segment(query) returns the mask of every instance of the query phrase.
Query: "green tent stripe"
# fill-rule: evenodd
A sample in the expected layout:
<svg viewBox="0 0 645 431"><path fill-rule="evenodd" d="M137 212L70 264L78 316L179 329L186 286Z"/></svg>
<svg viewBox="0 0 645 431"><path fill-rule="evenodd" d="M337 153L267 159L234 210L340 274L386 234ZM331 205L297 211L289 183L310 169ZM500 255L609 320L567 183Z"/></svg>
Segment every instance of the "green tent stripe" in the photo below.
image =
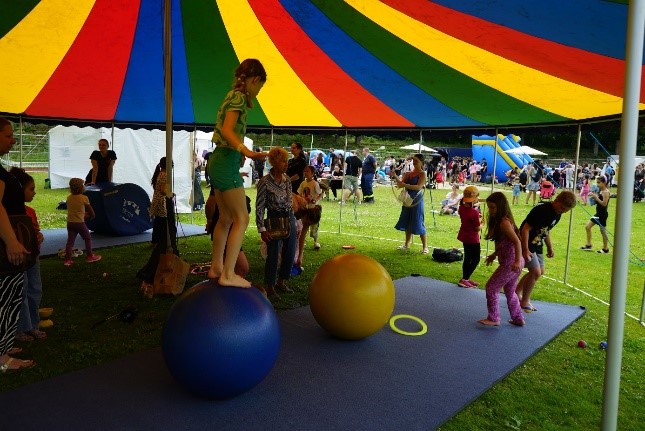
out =
<svg viewBox="0 0 645 431"><path fill-rule="evenodd" d="M39 2L39 0L13 0L3 2L0 12L0 38L2 38L22 20Z"/></svg>
<svg viewBox="0 0 645 431"><path fill-rule="evenodd" d="M368 19L344 2L332 2L325 0L310 0L338 26L367 50L405 78L433 97L455 110L475 120L488 124L512 124L566 121L567 118L549 112L500 92L441 63L396 37ZM504 109L494 109L502 105Z"/></svg>
<svg viewBox="0 0 645 431"><path fill-rule="evenodd" d="M215 2L211 0L193 0L181 3L184 35L189 78L195 119L195 123L205 125L214 124L218 108L225 95L230 89L233 82L233 73L240 61L236 55ZM257 99L248 114L248 124L267 126L269 122Z"/></svg>

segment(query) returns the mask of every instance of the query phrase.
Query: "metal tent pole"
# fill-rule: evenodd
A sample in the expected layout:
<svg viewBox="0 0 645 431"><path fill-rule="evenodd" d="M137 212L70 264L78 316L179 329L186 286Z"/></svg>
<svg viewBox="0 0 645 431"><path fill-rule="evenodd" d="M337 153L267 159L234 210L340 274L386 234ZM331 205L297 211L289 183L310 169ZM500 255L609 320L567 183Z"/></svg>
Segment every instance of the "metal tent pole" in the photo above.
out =
<svg viewBox="0 0 645 431"><path fill-rule="evenodd" d="M165 107L166 133L166 169L168 173L167 180L168 192L173 193L172 180L174 171L173 166L172 154L173 150L173 129L172 106L172 57L171 34L171 14L172 0L164 0L164 69Z"/></svg>
<svg viewBox="0 0 645 431"><path fill-rule="evenodd" d="M624 321L630 241L632 223L633 179L632 175L620 175L618 181L619 195L618 193L615 226L615 239L610 298L608 340L603 397L602 424L602 431L613 431L617 429L617 424L620 382L623 343L624 339ZM643 39L645 32L645 0L634 0L629 2L628 11L625 78L621 132L619 151L622 172L634 172L638 131L639 101L643 53Z"/></svg>
<svg viewBox="0 0 645 431"><path fill-rule="evenodd" d="M565 263L565 269L563 281L566 285L568 278L569 262L571 246L572 236L573 219L575 210L575 208L569 212L569 223L568 236L566 256ZM577 181L577 168L579 165L579 158L581 142L581 124L578 124L577 147L576 152L576 156L574 164L574 170L576 178L574 181L574 195L575 193L575 184Z"/></svg>

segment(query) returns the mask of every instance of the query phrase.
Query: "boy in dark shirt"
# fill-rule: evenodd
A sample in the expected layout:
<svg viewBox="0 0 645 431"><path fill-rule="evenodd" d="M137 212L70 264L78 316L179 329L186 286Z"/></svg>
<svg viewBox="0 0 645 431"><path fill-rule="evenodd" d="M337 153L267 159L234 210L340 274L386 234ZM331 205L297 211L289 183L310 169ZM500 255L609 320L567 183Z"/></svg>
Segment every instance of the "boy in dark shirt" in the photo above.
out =
<svg viewBox="0 0 645 431"><path fill-rule="evenodd" d="M547 258L554 258L554 253L549 233L552 228L558 223L562 215L576 206L576 197L573 192L565 190L559 193L553 202L541 204L532 209L520 226L520 237L522 245L522 253L526 263L525 267L528 271L517 284L516 292L520 299L520 305L525 312L529 313L538 310L530 303L530 296L537 281L545 272L545 268L543 252L543 244L547 245Z"/></svg>

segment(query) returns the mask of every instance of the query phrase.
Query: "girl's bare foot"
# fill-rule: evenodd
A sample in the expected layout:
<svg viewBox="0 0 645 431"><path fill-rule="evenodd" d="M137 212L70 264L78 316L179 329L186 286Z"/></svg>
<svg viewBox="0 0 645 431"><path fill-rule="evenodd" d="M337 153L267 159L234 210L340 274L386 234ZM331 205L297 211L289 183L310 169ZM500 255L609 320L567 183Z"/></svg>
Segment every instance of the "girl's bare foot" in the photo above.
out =
<svg viewBox="0 0 645 431"><path fill-rule="evenodd" d="M223 273L219 277L218 284L222 286L232 287L247 288L251 288L251 283L247 280L240 276L234 273L231 277L225 277Z"/></svg>
<svg viewBox="0 0 645 431"><path fill-rule="evenodd" d="M500 322L487 319L482 319L477 321L479 323L486 326L499 326L500 324Z"/></svg>
<svg viewBox="0 0 645 431"><path fill-rule="evenodd" d="M517 320L512 319L508 321L511 324L517 326L523 326L525 325L525 321L520 319L515 319Z"/></svg>
<svg viewBox="0 0 645 431"><path fill-rule="evenodd" d="M207 277L212 280L216 280L220 278L222 271L221 269L216 269L212 264L207 274Z"/></svg>

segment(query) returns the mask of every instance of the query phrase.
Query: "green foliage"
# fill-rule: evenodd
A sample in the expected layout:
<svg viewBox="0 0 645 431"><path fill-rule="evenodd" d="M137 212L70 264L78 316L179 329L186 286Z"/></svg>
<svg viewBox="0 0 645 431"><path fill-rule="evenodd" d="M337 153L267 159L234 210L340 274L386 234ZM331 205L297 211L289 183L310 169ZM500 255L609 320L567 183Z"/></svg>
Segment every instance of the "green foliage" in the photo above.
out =
<svg viewBox="0 0 645 431"><path fill-rule="evenodd" d="M586 314L538 353L445 424L441 430L521 429L525 430L598 429L600 421L606 351L597 348L599 341L607 339L608 305L610 297L612 254L604 255L578 250L585 241L584 226L593 211L590 207L577 206L571 218L568 213L551 233L556 257L547 261L547 274L539 281L533 299L587 307ZM104 260L88 265L81 261L67 269L57 257L44 258L41 263L44 288L43 307L54 307L54 327L47 331L48 340L27 344L23 357L37 360L37 367L3 376L0 390L4 391L158 346L165 317L174 301L173 297L159 297L149 300L140 295L135 273L147 260L151 251L148 244L134 244L101 250ZM395 249L403 241L404 233L392 229L401 211L389 186L379 186L375 188L376 203L372 205L341 205L333 201L324 201L320 235L321 250L313 251L311 238L307 240L303 274L288 282L295 292L271 300L278 311L306 305L308 285L320 264L338 253L364 253L382 263L394 279L417 273L428 277L455 282L461 278L461 264L438 264L428 255L421 255L418 237L408 253ZM645 203L633 204L632 231L629 270L626 286L614 286L614 290L625 287L627 297L619 421L620 430L641 430L645 412L642 407L645 390L645 364L641 353L645 350L645 330L634 317L640 313L645 271L642 260L645 255L645 244L641 238L645 225ZM448 189L426 191L425 200L429 247L460 247L455 235L460 224L459 217L432 215ZM56 203L67 195L67 190L43 190L44 174L37 174L38 193L33 204L44 228L64 227L64 212L54 210ZM260 244L252 215L243 246L250 261L249 279L256 285L262 284L264 263L258 251ZM202 263L210 261L211 242L205 235L179 239L180 252L189 262ZM117 319L94 326L108 317L117 314L128 305L136 305L141 312L133 324L123 323ZM495 268L481 263L472 278L484 283ZM512 207L515 219L520 222L532 207L523 203ZM181 223L203 224L205 220L202 215L179 215ZM616 200L610 202L609 231L614 231ZM205 277L190 275L186 285L191 286ZM593 230L594 248L599 248L601 234ZM587 340L590 347L584 350L576 346L579 339ZM482 253L491 252L494 245L483 242ZM482 200L488 194L490 186L480 186ZM485 316L485 303L472 304ZM486 372L486 358L471 358L482 363L482 372ZM570 249L567 244L570 219L572 228ZM345 251L340 247L354 244L355 250ZM255 201L255 188L246 191ZM527 325L531 325L531 316L527 316Z"/></svg>

